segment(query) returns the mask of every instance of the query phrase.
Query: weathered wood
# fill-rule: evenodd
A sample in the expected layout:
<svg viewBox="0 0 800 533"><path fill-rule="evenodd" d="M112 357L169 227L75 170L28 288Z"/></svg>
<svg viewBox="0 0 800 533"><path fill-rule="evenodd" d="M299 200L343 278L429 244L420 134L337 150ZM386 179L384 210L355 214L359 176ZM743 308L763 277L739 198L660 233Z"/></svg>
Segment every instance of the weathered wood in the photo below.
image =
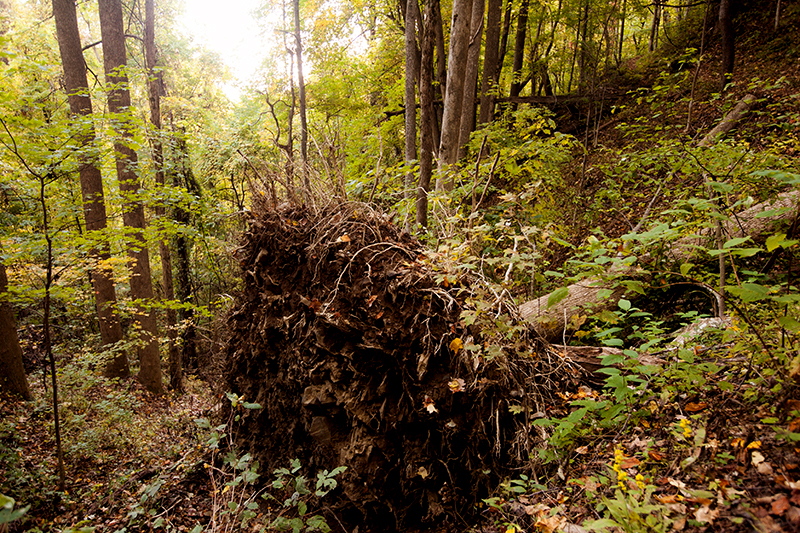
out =
<svg viewBox="0 0 800 533"><path fill-rule="evenodd" d="M522 318L533 324L539 334L548 339L558 338L564 331L566 325L572 316L581 311L607 309L615 306L627 289L622 286L613 286L612 279L635 275L636 267L611 267L608 277L593 276L568 286L568 296L552 307L547 306L549 294L519 305L519 312ZM790 219L795 215L794 208L800 200L800 192L793 190L780 194L777 198L758 204L735 215L723 222L723 229L728 238L748 236L755 237L768 233L776 223ZM713 238L714 228L707 228L697 234L681 238L672 245L667 253L668 258L676 264L688 262L697 257L703 247L708 246L708 240ZM758 217L759 214L770 210L778 210L778 214L767 217ZM602 290L613 290L607 298L600 298Z"/></svg>
<svg viewBox="0 0 800 533"><path fill-rule="evenodd" d="M616 266L611 268L606 276L592 276L569 286L567 296L555 305L548 307L549 294L521 304L519 310L521 317L533 324L539 334L548 339L556 339L563 334L571 317L580 312L613 308L626 291L626 287L615 284L612 280L635 275L636 266ZM794 216L794 209L800 197L795 190L780 194L777 198L758 204L732 216L722 222L722 230L728 238L762 235L771 230L774 224ZM667 258L677 264L684 263L695 259L714 237L715 228L707 228L695 234L685 237L672 244L667 252ZM698 144L698 148L710 146L733 129L750 108L755 100L755 96L747 94ZM768 210L779 211L771 216L758 216ZM646 255L638 260L646 260Z"/></svg>

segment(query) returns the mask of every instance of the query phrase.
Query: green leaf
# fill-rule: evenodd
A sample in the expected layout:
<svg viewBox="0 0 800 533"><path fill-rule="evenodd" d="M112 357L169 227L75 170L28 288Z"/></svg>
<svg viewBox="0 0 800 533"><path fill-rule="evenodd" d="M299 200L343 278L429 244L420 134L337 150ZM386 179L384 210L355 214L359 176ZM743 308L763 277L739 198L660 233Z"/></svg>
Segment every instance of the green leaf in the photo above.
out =
<svg viewBox="0 0 800 533"><path fill-rule="evenodd" d="M685 276L695 265L692 263L682 263L680 267L680 273Z"/></svg>
<svg viewBox="0 0 800 533"><path fill-rule="evenodd" d="M766 241L766 245L767 251L771 252L779 247L786 248L795 245L800 241L794 240L786 240L786 233L780 233L770 236Z"/></svg>
<svg viewBox="0 0 800 533"><path fill-rule="evenodd" d="M253 403L245 402L242 404L244 408L249 409L260 409L263 407L259 404L257 403Z"/></svg>
<svg viewBox="0 0 800 533"><path fill-rule="evenodd" d="M750 302L762 300L767 298L769 294L769 288L759 284L751 283L743 283L741 287L735 286L726 286L726 291L735 296L740 298L743 302Z"/></svg>
<svg viewBox="0 0 800 533"><path fill-rule="evenodd" d="M760 212L755 215L755 218L770 218L778 216L786 213L790 211L790 208L786 207L771 209Z"/></svg>
<svg viewBox="0 0 800 533"><path fill-rule="evenodd" d="M783 328L792 333L796 333L800 332L800 322L788 316L783 316L778 318L779 323Z"/></svg>
<svg viewBox="0 0 800 533"><path fill-rule="evenodd" d="M630 310L631 306L631 302L629 300L625 299L620 299L618 303L618 305L622 310L626 311Z"/></svg>
<svg viewBox="0 0 800 533"><path fill-rule="evenodd" d="M568 287L561 287L549 295L547 303L547 307L550 308L556 305L567 297L569 293Z"/></svg>
<svg viewBox="0 0 800 533"><path fill-rule="evenodd" d="M747 237L733 238L724 243L723 248L727 250L738 246L751 239L749 236Z"/></svg>

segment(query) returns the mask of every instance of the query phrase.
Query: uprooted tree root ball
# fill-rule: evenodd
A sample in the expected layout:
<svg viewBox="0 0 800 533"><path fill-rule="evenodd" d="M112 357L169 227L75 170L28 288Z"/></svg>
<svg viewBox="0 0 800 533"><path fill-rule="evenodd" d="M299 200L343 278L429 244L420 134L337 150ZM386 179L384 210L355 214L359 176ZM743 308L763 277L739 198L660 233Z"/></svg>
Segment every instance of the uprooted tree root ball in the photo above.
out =
<svg viewBox="0 0 800 533"><path fill-rule="evenodd" d="M563 388L567 374L562 363L537 354L518 336L487 358L489 343L502 344L464 326L459 316L475 281L437 283L436 267L419 243L366 205L350 203L322 208L284 206L255 213L239 254L245 288L230 318L231 337L228 349L227 388L264 408L243 413L239 441L259 459L265 474L297 457L309 472L346 465L335 502L326 501L338 521L365 523L376 519L384 530L391 521L396 528L455 522L475 512L477 502L488 495L507 474L529 468L542 440L530 423L553 391Z"/></svg>

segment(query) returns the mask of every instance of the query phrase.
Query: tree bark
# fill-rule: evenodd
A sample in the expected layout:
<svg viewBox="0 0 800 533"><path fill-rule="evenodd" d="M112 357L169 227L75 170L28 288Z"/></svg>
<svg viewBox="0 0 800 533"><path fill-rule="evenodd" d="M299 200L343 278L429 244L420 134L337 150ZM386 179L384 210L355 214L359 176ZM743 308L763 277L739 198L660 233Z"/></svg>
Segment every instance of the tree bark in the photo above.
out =
<svg viewBox="0 0 800 533"><path fill-rule="evenodd" d="M425 21L421 46L420 79L420 165L416 207L416 223L423 228L428 226L428 195L432 173L435 140L433 124L435 119L433 104L434 93L432 84L434 67L433 61L436 33L434 21L438 7L439 0L426 0L425 7Z"/></svg>
<svg viewBox="0 0 800 533"><path fill-rule="evenodd" d="M652 52L658 47L658 41L659 31L661 16L661 3L655 2L653 6L654 11L651 26L649 42L649 51Z"/></svg>
<svg viewBox="0 0 800 533"><path fill-rule="evenodd" d="M443 189L452 190L454 183L452 174L448 171L457 160L466 66L466 59L469 42L469 29L471 17L472 0L455 0L451 25L451 34L447 74L447 86L445 98L439 154L439 168L443 178Z"/></svg>
<svg viewBox="0 0 800 533"><path fill-rule="evenodd" d="M308 132L306 106L306 92L304 80L300 18L300 9L299 0L294 0L293 5L294 10L295 50L297 64L299 109L301 125L301 152L303 167L303 175L305 194L308 201L311 197L311 189L308 171Z"/></svg>
<svg viewBox="0 0 800 533"><path fill-rule="evenodd" d="M493 73L494 77L495 83L499 81L507 49L509 35L510 31L512 8L514 4L514 0L506 0L506 8L504 13L503 22L498 53L498 59L496 71Z"/></svg>
<svg viewBox="0 0 800 533"><path fill-rule="evenodd" d="M475 128L476 116L476 105L477 81L480 65L480 56L483 28L483 22L485 7L485 0L474 0L472 8L466 66L462 107L462 113L459 138L459 148L457 159L461 159L466 156L467 145L471 134Z"/></svg>
<svg viewBox="0 0 800 533"><path fill-rule="evenodd" d="M520 6L516 31L515 36L513 63L512 70L512 81L510 91L510 96L515 97L520 95L523 85L520 78L522 75L522 70L525 52L525 43L527 31L529 0L523 0Z"/></svg>
<svg viewBox="0 0 800 533"><path fill-rule="evenodd" d="M197 369L199 363L197 359L197 343L193 304L193 293L191 279L191 250L194 242L187 231L180 231L176 239L176 297L182 304L190 304L181 309L179 315L181 329L182 361L185 367ZM185 189L190 195L201 196L201 189L194 176L189 160L184 130L176 133L176 149L174 166L176 173L173 181ZM191 215L185 208L177 207L175 215L176 220L182 227L188 227L191 222Z"/></svg>
<svg viewBox="0 0 800 533"><path fill-rule="evenodd" d="M160 362L159 343L155 314L147 308L153 299L149 254L144 234L145 227L144 206L138 197L141 188L136 171L138 161L136 153L130 146L133 135L130 117L131 106L126 69L127 63L122 7L120 0L99 0L99 8L104 65L108 94L108 107L116 134L114 145L117 176L125 201L123 209L123 223L130 231L127 244L129 259L131 296L136 300L136 319L140 329L140 345L138 349L140 366L138 379L148 391L157 394L164 392Z"/></svg>
<svg viewBox="0 0 800 533"><path fill-rule="evenodd" d="M148 76L148 91L151 123L154 131L151 142L156 184L162 189L165 185L165 176L163 160L162 127L160 99L164 89L163 78L159 70L155 44L155 23L154 0L145 0L145 24L144 37L145 59ZM177 345L177 313L170 303L175 300L172 272L172 260L168 237L162 236L159 242L159 252L162 270L162 285L164 299L167 303L166 314L166 322L168 345L169 388L177 392L184 392L182 354ZM155 215L163 220L167 215L166 207L162 202L155 206Z"/></svg>
<svg viewBox="0 0 800 533"><path fill-rule="evenodd" d="M417 138L416 121L416 81L419 75L419 63L417 59L416 26L416 11L412 4L416 4L418 0L407 0L405 12L405 85L404 100L405 106L404 113L405 117L404 128L405 150L405 160L407 167L405 177L404 198L411 199L413 192L414 173L411 169L412 164L417 158L416 142Z"/></svg>
<svg viewBox="0 0 800 533"><path fill-rule="evenodd" d="M28 384L22 357L22 352L19 342L14 315L10 304L5 300L8 285L5 264L0 261L0 336L3 340L0 344L0 391L16 395L27 401L33 398Z"/></svg>
<svg viewBox="0 0 800 533"><path fill-rule="evenodd" d="M733 0L721 0L719 10L719 18L722 46L720 91L724 91L725 87L732 79L734 69L735 57L735 41L734 30L732 22L732 16Z"/></svg>
<svg viewBox="0 0 800 533"><path fill-rule="evenodd" d="M502 0L488 0L484 58L480 97L480 108L479 123L484 124L490 122L494 113L494 99L497 81L493 75L498 71L497 65L499 57L499 44L501 25L501 12Z"/></svg>
<svg viewBox="0 0 800 533"><path fill-rule="evenodd" d="M123 339L122 327L116 312L116 295L111 271L103 266L110 257L107 240L103 234L107 226L107 219L101 171L91 152L91 148L95 140L95 132L92 120L92 107L81 44L75 4L72 0L53 0L52 5L64 75L65 87L71 114L76 117L75 123L82 125L77 137L80 182L84 219L87 232L100 242L90 250L89 254L94 264L90 272L99 322L101 341L104 346L112 346ZM104 368L104 374L111 378L122 378L131 375L126 352L118 351Z"/></svg>

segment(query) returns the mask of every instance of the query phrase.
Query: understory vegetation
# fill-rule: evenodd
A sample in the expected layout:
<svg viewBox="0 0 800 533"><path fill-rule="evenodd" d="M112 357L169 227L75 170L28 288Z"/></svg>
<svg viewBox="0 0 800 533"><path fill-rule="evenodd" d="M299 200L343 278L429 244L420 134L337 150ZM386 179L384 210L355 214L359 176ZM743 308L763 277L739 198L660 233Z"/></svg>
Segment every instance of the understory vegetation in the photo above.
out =
<svg viewBox="0 0 800 533"><path fill-rule="evenodd" d="M555 18L550 71L561 73L553 101L498 101L493 120L474 129L457 164L434 167L422 225L417 182L424 156L404 157L402 21L398 4L359 2L325 10L323 2L304 2L305 38L313 68L308 77L308 125L298 129L291 16L282 3L283 29L270 37L287 58L266 60L259 79L233 103L224 95L225 59L188 42L176 28L176 4L162 2L157 39L164 63L150 71L144 59L144 5L125 6L136 39L127 68L133 105L121 115L105 113L105 91L98 77L87 88L95 116L79 116L68 109L57 37L45 2L13 2L0 34L0 263L3 273L0 302L12 311L31 399L0 390L0 531L116 532L339 531L379 531L381 520L412 531L543 532L796 531L800 529L800 260L800 5L783 5L780 31L772 28L773 4L744 1L737 15L737 69L720 88L721 37L710 29L705 3L668 24L661 42L647 50L649 7L636 5L630 37L615 44L596 25L593 77L571 92L581 22ZM132 192L110 178L103 182L109 225L90 231L81 174L90 159L105 176L120 168L118 123L126 123L141 187ZM125 336L110 344L101 336L95 277L104 271L116 288L114 308ZM142 348L151 340L142 316L158 317L157 343L166 386L157 391L136 375L146 366ZM150 250L152 298L134 295L136 248ZM360 16L372 21L369 46L362 55L348 53L342 41ZM548 32L556 7L544 2L527 38L529 48ZM160 77L163 127L149 117L147 82ZM145 207L147 225L136 230L125 218L137 202ZM80 4L81 30L90 36L97 6ZM389 486L358 485L371 462ZM90 76L104 72L100 52L83 50ZM465 435L466 462L454 473L450 456ZM123 353L132 371L113 377L107 367ZM523 74L506 72L495 83L498 97ZM546 65L546 53L527 67L530 84ZM389 458L392 437L417 446ZM382 507L397 491L409 508ZM325 352L325 364L311 365L306 356ZM96 138L84 145L88 122Z"/></svg>

